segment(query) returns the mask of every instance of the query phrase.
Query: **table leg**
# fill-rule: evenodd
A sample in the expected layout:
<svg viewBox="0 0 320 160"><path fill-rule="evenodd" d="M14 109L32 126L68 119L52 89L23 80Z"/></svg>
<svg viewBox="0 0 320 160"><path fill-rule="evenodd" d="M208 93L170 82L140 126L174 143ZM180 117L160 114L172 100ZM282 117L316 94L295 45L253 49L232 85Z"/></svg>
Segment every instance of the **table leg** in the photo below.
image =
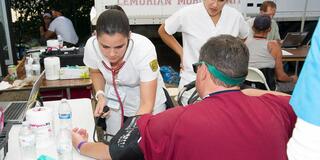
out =
<svg viewBox="0 0 320 160"><path fill-rule="evenodd" d="M70 88L66 88L67 99L71 99L71 93Z"/></svg>
<svg viewBox="0 0 320 160"><path fill-rule="evenodd" d="M295 75L298 75L298 71L299 61L294 62L296 63L295 66Z"/></svg>

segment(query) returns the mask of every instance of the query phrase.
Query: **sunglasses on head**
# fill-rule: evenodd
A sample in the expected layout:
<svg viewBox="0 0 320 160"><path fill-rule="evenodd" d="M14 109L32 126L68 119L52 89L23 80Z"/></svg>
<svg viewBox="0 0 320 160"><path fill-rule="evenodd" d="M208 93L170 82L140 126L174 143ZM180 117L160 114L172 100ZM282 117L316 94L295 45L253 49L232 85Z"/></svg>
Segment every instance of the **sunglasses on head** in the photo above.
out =
<svg viewBox="0 0 320 160"><path fill-rule="evenodd" d="M203 64L205 64L205 62L202 61L192 64L193 69L194 73L197 73L198 67L202 65Z"/></svg>
<svg viewBox="0 0 320 160"><path fill-rule="evenodd" d="M235 85L240 84L245 80L246 76L246 75L238 77L231 77L227 75L219 70L213 65L207 63L203 61L202 61L195 63L191 66L193 66L193 70L196 74L198 69L202 64L205 64L208 69L208 70L214 77L227 84L231 85Z"/></svg>

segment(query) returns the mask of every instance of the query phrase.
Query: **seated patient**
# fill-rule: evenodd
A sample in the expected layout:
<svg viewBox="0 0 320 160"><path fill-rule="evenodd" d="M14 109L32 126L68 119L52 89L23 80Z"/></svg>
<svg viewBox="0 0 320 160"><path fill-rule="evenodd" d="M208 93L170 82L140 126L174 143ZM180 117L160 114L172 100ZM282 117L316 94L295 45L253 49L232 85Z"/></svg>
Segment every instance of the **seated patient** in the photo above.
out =
<svg viewBox="0 0 320 160"><path fill-rule="evenodd" d="M266 15L260 15L255 18L254 23L252 27L254 33L253 37L247 39L245 43L247 45L250 54L249 59L249 67L254 67L260 69L264 74L267 80L269 87L274 91L276 87L276 80L282 82L289 82L293 84L297 81L297 75L289 76L285 73L283 68L282 57L282 51L280 45L274 40L267 40L267 36L271 29L271 18ZM292 88L288 90L292 90ZM293 86L295 85L290 85Z"/></svg>
<svg viewBox="0 0 320 160"><path fill-rule="evenodd" d="M124 126L113 138L109 144L88 142L88 133L83 129L74 129L72 133L72 138L73 146L83 155L92 157L97 159L128 160L142 159L149 160L211 160L215 159L220 160L287 160L286 147L296 121L296 117L289 103L290 96L276 92L253 89L249 89L240 91L239 85L243 83L248 73L248 67L249 53L247 48L241 40L230 35L221 35L212 38L207 41L200 50L200 54L199 61L193 65L196 73L196 88L202 100L200 102L183 107L176 107L165 111L155 115L147 114L137 117L131 117L125 122Z"/></svg>

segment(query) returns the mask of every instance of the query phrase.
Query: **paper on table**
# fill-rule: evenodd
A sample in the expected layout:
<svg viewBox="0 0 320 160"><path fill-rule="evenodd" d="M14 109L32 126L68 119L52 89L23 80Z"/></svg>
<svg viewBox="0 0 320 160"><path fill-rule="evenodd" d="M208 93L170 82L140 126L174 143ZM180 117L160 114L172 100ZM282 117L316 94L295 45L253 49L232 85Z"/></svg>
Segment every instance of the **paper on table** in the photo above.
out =
<svg viewBox="0 0 320 160"><path fill-rule="evenodd" d="M293 54L287 51L283 50L282 51L282 55L293 55Z"/></svg>
<svg viewBox="0 0 320 160"><path fill-rule="evenodd" d="M12 85L5 81L1 81L0 84L0 90L2 90L7 89L12 87Z"/></svg>

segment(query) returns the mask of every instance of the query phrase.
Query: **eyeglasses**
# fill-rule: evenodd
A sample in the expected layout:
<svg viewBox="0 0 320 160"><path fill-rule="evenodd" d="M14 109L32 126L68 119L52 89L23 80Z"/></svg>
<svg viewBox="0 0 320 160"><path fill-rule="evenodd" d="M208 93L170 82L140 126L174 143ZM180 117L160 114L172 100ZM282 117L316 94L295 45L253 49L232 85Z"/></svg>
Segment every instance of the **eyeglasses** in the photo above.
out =
<svg viewBox="0 0 320 160"><path fill-rule="evenodd" d="M198 67L202 65L203 64L205 63L201 61L202 62L199 62L192 64L193 69L194 73L197 73Z"/></svg>

